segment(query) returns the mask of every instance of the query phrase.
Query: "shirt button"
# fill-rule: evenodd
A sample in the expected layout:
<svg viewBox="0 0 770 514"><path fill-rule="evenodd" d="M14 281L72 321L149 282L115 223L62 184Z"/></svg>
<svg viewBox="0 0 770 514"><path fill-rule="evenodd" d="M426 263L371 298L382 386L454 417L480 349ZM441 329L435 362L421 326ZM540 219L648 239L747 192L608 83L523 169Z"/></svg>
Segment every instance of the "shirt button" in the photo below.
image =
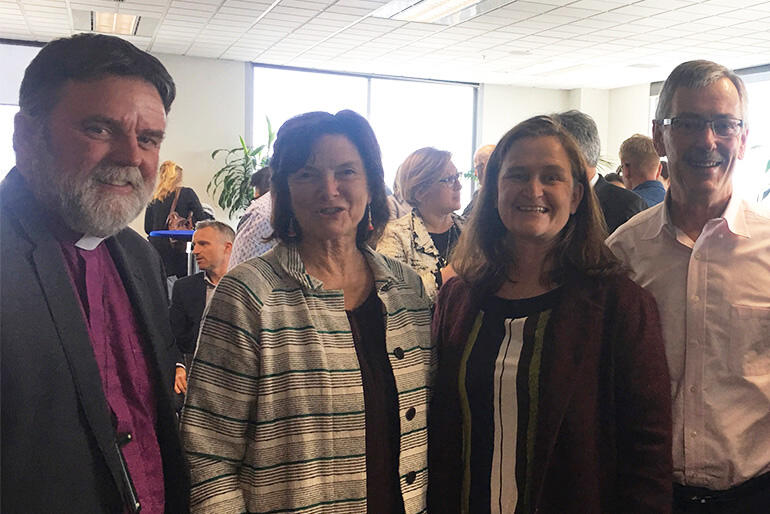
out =
<svg viewBox="0 0 770 514"><path fill-rule="evenodd" d="M694 254L694 258L697 260L700 260L702 256L703 255L699 252L697 252Z"/></svg>
<svg viewBox="0 0 770 514"><path fill-rule="evenodd" d="M693 430L690 435L694 438L698 436L697 431L695 431Z"/></svg>
<svg viewBox="0 0 770 514"><path fill-rule="evenodd" d="M692 385L694 386L690 386L690 391L691 393L695 393L697 390L696 386Z"/></svg>
<svg viewBox="0 0 770 514"><path fill-rule="evenodd" d="M695 295L694 294L691 298L693 302L699 302L700 300L699 296Z"/></svg>
<svg viewBox="0 0 770 514"><path fill-rule="evenodd" d="M399 347L398 347L393 350L393 352L394 356L398 359L400 360L404 358L405 355L403 349Z"/></svg>
<svg viewBox="0 0 770 514"><path fill-rule="evenodd" d="M416 411L414 407L411 407L406 411L405 416L408 421L410 421L415 417L416 413Z"/></svg>
<svg viewBox="0 0 770 514"><path fill-rule="evenodd" d="M405 480L407 484L412 484L415 482L416 478L416 473L415 471L411 471L406 474Z"/></svg>

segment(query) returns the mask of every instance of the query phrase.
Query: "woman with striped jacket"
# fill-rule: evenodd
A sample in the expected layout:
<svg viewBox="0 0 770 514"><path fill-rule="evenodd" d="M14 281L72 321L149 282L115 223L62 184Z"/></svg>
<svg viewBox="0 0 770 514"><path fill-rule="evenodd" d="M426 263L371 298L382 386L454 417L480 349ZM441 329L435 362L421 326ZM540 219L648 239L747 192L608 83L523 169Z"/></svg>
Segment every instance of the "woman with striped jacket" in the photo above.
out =
<svg viewBox="0 0 770 514"><path fill-rule="evenodd" d="M427 490L427 410L433 355L430 339L430 304L418 275L407 266L374 252L367 244L380 234L389 217L379 147L367 120L350 110L333 115L321 112L305 113L286 122L279 130L272 159L273 225L278 245L268 253L237 266L220 281L203 322L181 426L192 475L191 512L419 513L425 511Z"/></svg>

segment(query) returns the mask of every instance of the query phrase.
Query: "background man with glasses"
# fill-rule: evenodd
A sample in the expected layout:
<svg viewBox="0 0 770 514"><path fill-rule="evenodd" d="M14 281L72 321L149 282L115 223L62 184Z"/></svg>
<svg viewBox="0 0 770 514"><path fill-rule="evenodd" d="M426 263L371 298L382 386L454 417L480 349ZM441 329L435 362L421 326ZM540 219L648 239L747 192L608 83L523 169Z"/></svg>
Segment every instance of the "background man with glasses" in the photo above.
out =
<svg viewBox="0 0 770 514"><path fill-rule="evenodd" d="M663 85L653 127L654 144L660 156L667 156L671 182L666 200L636 217L608 238L608 246L632 269L634 279L654 294L659 305L672 384L673 412L674 513L734 513L749 514L767 512L770 497L770 215L733 194L732 174L737 160L743 157L748 133L746 89L741 79L729 69L709 61L690 61L677 66Z"/></svg>

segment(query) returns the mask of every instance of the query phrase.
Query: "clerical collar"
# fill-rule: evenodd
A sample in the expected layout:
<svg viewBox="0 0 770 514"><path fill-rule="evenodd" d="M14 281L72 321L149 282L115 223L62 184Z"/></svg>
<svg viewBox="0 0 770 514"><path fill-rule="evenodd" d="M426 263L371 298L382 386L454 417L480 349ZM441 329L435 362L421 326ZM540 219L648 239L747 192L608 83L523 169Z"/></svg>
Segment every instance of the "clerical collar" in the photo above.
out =
<svg viewBox="0 0 770 514"><path fill-rule="evenodd" d="M96 249L99 245L105 238L101 237L93 236L86 234L81 237L78 241L74 243L75 246L81 249L89 251Z"/></svg>

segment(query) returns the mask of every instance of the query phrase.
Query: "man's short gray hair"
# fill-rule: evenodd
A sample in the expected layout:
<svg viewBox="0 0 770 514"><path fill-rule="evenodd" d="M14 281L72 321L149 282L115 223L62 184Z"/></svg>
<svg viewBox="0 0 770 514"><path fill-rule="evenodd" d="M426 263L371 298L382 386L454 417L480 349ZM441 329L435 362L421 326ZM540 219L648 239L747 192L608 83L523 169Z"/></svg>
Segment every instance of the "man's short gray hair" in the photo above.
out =
<svg viewBox="0 0 770 514"><path fill-rule="evenodd" d="M748 97L745 85L741 78L731 70L717 63L705 60L695 60L682 63L673 70L666 80L661 90L656 111L656 121L671 117L671 112L673 97L677 89L681 87L699 89L707 87L722 78L728 78L736 87L741 103L741 115L744 121L744 129L747 125L748 109Z"/></svg>
<svg viewBox="0 0 770 514"><path fill-rule="evenodd" d="M212 220L203 220L197 222L195 226L196 231L201 229L208 228L212 228L218 232L224 237L227 242L233 242L235 237L235 233L233 229L228 225L220 221Z"/></svg>
<svg viewBox="0 0 770 514"><path fill-rule="evenodd" d="M573 137L576 141L586 160L586 164L590 167L595 168L598 163L600 155L601 147L597 126L592 117L578 110L571 110L553 115L550 116L564 127Z"/></svg>

